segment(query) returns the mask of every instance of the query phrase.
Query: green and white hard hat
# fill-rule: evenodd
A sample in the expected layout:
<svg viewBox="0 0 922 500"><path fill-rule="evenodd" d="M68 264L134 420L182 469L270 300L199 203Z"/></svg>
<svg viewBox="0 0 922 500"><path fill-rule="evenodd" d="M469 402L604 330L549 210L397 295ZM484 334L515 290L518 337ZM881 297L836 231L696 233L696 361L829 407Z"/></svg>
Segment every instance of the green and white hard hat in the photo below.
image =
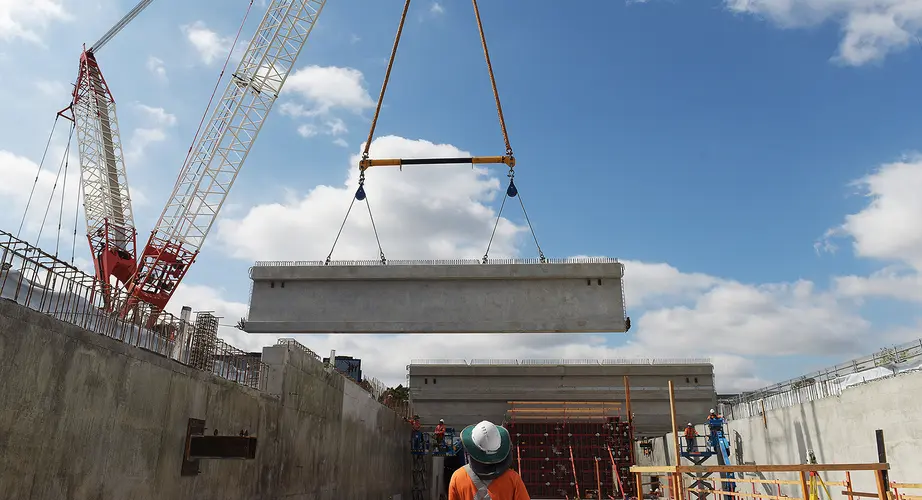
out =
<svg viewBox="0 0 922 500"><path fill-rule="evenodd" d="M508 457L511 449L511 440L508 432L504 427L495 425L491 422L484 420L477 424L464 428L461 433L462 444L471 458L477 462L488 465L501 463Z"/></svg>

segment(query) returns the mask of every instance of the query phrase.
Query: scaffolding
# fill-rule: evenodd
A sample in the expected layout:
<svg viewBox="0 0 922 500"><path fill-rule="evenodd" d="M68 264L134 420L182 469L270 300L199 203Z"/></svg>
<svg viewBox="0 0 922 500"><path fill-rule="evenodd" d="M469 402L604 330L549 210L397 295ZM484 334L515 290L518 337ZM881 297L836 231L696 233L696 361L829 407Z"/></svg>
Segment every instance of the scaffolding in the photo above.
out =
<svg viewBox="0 0 922 500"><path fill-rule="evenodd" d="M504 424L512 439L513 466L521 476L531 496L535 498L630 498L635 496L636 487L630 468L635 463L628 380L625 376L626 400L624 405L619 401L584 402L556 401L510 401Z"/></svg>

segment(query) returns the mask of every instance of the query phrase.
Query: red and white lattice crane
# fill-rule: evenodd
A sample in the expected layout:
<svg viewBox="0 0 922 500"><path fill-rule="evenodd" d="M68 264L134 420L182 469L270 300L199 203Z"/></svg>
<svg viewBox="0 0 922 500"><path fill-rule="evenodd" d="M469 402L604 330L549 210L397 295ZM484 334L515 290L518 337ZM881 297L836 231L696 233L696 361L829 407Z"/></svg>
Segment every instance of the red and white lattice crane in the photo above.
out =
<svg viewBox="0 0 922 500"><path fill-rule="evenodd" d="M271 0L266 13L208 122L196 139L164 210L140 256L135 274L128 282L130 297L122 312L127 315L142 302L154 307L148 322L153 324L159 312L163 310L197 256L256 138L310 34L327 0Z"/></svg>
<svg viewBox="0 0 922 500"><path fill-rule="evenodd" d="M81 170L81 185L88 238L97 278L106 285L110 285L113 278L125 285L136 272L135 229L130 196L116 113L115 101L98 65L95 54L153 1L143 0L89 48L81 53L78 73L70 104L58 114L72 121L76 132Z"/></svg>

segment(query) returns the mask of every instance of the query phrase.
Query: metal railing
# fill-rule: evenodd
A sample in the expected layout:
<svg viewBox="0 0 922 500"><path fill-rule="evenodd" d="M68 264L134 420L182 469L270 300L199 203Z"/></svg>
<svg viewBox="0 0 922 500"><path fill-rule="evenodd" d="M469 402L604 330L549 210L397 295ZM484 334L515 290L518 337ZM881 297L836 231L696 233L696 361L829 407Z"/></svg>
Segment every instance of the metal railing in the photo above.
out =
<svg viewBox="0 0 922 500"><path fill-rule="evenodd" d="M409 366L440 365L497 366L519 365L524 366L590 365L597 366L628 365L712 365L710 358L614 358L610 359L473 359L469 361L462 359L412 359Z"/></svg>
<svg viewBox="0 0 922 500"><path fill-rule="evenodd" d="M7 232L0 230L0 297L73 325L178 361L190 367L192 349L211 361L196 368L211 372L220 377L258 389L265 366L255 355L246 353L217 338L208 342L195 342L202 337L194 326L166 312L155 310L152 306L142 303L133 308L127 316L118 315L119 305L127 303L128 295L126 291L101 284L95 277ZM147 326L152 315L158 318L152 327Z"/></svg>
<svg viewBox="0 0 922 500"><path fill-rule="evenodd" d="M922 338L892 347L882 349L872 354L856 358L850 361L753 391L743 393L735 397L727 399L719 405L724 416L730 419L738 419L761 415L763 412L792 406L806 402L839 395L848 387L855 384L847 377L883 367L892 370L895 375L899 366L914 362L922 362ZM886 376L874 376L873 381Z"/></svg>
<svg viewBox="0 0 922 500"><path fill-rule="evenodd" d="M374 266L387 265L391 266L410 265L484 265L533 264L563 264L586 263L619 263L618 258L600 257L574 257L568 258L547 259L543 262L538 258L523 258L489 259L485 262L479 259L445 259L423 260L388 260L386 264L378 260L362 260L320 261L257 261L253 267L307 267L328 265L333 266Z"/></svg>
<svg viewBox="0 0 922 500"><path fill-rule="evenodd" d="M276 345L285 345L291 347L293 347L306 353L310 356L317 360L323 359L317 354L309 348L305 346L293 338L278 338Z"/></svg>

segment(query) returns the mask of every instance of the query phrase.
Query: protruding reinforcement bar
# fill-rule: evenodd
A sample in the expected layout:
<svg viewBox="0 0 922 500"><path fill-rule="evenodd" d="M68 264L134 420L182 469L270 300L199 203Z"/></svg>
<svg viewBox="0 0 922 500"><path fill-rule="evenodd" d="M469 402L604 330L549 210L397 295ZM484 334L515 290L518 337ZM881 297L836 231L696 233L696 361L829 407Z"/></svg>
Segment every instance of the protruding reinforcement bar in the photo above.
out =
<svg viewBox="0 0 922 500"><path fill-rule="evenodd" d="M515 157L507 155L505 156L483 156L467 157L445 158L424 158L402 159L364 159L359 162L359 168L363 171L376 166L402 166L425 165L469 164L504 164L511 168L515 167Z"/></svg>

